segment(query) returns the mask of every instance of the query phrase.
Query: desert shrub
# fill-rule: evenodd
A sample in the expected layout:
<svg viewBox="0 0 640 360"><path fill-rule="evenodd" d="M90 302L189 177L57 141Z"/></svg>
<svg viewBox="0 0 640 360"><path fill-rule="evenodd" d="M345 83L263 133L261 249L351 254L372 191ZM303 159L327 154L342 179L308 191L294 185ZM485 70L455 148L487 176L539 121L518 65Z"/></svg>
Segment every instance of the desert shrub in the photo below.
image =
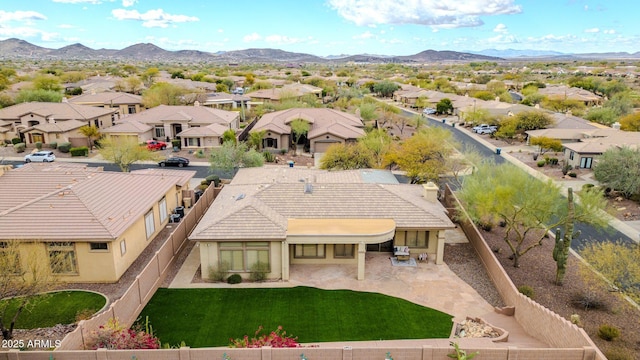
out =
<svg viewBox="0 0 640 360"><path fill-rule="evenodd" d="M62 153L69 153L69 152L71 148L71 143L67 142L63 142L63 143L58 144L58 150Z"/></svg>
<svg viewBox="0 0 640 360"><path fill-rule="evenodd" d="M204 185L208 186L209 184L209 183L206 179L202 179L204 180L201 180L200 185Z"/></svg>
<svg viewBox="0 0 640 360"><path fill-rule="evenodd" d="M174 148L178 147L176 148L181 148L181 141L178 139L174 139L172 140L171 141L172 147Z"/></svg>
<svg viewBox="0 0 640 360"><path fill-rule="evenodd" d="M227 278L227 283L232 284L238 284L242 282L242 277L238 274L233 274Z"/></svg>
<svg viewBox="0 0 640 360"><path fill-rule="evenodd" d="M56 143L58 142L51 142L50 144L49 142L49 147L52 149L56 149L58 144Z"/></svg>
<svg viewBox="0 0 640 360"><path fill-rule="evenodd" d="M204 158L205 156L204 151L201 149L200 149L195 152L195 157L198 158Z"/></svg>
<svg viewBox="0 0 640 360"><path fill-rule="evenodd" d="M568 175L569 176L573 178L576 178L577 176L578 175L574 172L569 172Z"/></svg>
<svg viewBox="0 0 640 360"><path fill-rule="evenodd" d="M88 156L88 152L89 150L87 146L81 146L83 147L78 147L70 148L71 157L72 156Z"/></svg>
<svg viewBox="0 0 640 360"><path fill-rule="evenodd" d="M606 358L609 360L632 360L636 357L632 351L622 348L618 347L613 347L615 348L608 349L605 353Z"/></svg>
<svg viewBox="0 0 640 360"><path fill-rule="evenodd" d="M262 153L266 162L273 162L275 161L275 157L272 153L268 151L265 151Z"/></svg>
<svg viewBox="0 0 640 360"><path fill-rule="evenodd" d="M280 151L282 155L286 154L287 153L287 149L281 149Z"/></svg>
<svg viewBox="0 0 640 360"><path fill-rule="evenodd" d="M200 184L196 186L197 191L198 190L202 190L203 191L207 189L208 187L208 185L206 184Z"/></svg>
<svg viewBox="0 0 640 360"><path fill-rule="evenodd" d="M232 338L229 347L234 348L260 348L266 346L277 348L292 348L299 347L298 338L291 335L287 335L286 331L283 330L282 326L278 326L276 330L269 332L264 332L261 325L255 333L255 336L250 339L248 335L235 339ZM307 359L303 355L299 357Z"/></svg>
<svg viewBox="0 0 640 360"><path fill-rule="evenodd" d="M559 161L558 158L557 158L554 157L549 159L549 164L552 165L557 165Z"/></svg>
<svg viewBox="0 0 640 360"><path fill-rule="evenodd" d="M213 181L215 187L218 187L220 183L220 179L219 176L215 175L210 175L205 178L206 184L206 185L210 185Z"/></svg>
<svg viewBox="0 0 640 360"><path fill-rule="evenodd" d="M267 279L267 275L270 271L270 268L268 263L258 261L251 266L250 271L250 280L257 282L261 282Z"/></svg>
<svg viewBox="0 0 640 360"><path fill-rule="evenodd" d="M14 145L22 142L20 138L12 138L11 141L12 144Z"/></svg>
<svg viewBox="0 0 640 360"><path fill-rule="evenodd" d="M42 142L41 142L36 142L35 145L38 151L39 149L39 151L42 150L43 144Z"/></svg>
<svg viewBox="0 0 640 360"><path fill-rule="evenodd" d="M590 183L586 183L588 184L583 184L582 189L583 190L587 190L591 189L595 187L595 185Z"/></svg>
<svg viewBox="0 0 640 360"><path fill-rule="evenodd" d="M22 153L24 152L26 148L26 144L24 143L18 143L13 145L14 149L16 152L17 153Z"/></svg>
<svg viewBox="0 0 640 360"><path fill-rule="evenodd" d="M523 285L518 287L518 291L522 294L530 298L533 298L534 296L534 292L533 288L527 285Z"/></svg>
<svg viewBox="0 0 640 360"><path fill-rule="evenodd" d="M568 164L564 164L566 165L563 165L562 171L563 175L567 175L568 172L573 169L572 165Z"/></svg>
<svg viewBox="0 0 640 360"><path fill-rule="evenodd" d="M572 314L570 318L571 323L579 327L582 327L583 325L579 314Z"/></svg>
<svg viewBox="0 0 640 360"><path fill-rule="evenodd" d="M214 281L221 282L225 281L226 277L227 278L230 267L229 263L225 261L221 261L217 267L210 267L209 270L209 278Z"/></svg>
<svg viewBox="0 0 640 360"><path fill-rule="evenodd" d="M599 327L598 332L598 337L599 337L604 340L608 341L612 341L620 336L620 330L617 328L613 326L606 324L604 324Z"/></svg>
<svg viewBox="0 0 640 360"><path fill-rule="evenodd" d="M117 319L111 318L106 324L101 326L96 330L92 331L87 340L87 347L94 350L99 348L112 349L156 349L160 348L160 343L158 338L154 336L148 325L146 330L127 328L119 323Z"/></svg>
<svg viewBox="0 0 640 360"><path fill-rule="evenodd" d="M546 163L546 161L545 160L541 160L537 162L537 166L540 167L544 167Z"/></svg>

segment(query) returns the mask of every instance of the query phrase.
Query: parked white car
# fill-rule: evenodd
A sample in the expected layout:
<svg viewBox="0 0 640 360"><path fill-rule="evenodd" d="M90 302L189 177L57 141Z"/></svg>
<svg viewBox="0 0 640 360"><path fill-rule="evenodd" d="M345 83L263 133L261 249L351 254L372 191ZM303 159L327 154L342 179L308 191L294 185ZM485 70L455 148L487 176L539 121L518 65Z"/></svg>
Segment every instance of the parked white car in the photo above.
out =
<svg viewBox="0 0 640 360"><path fill-rule="evenodd" d="M437 112L436 109L430 108L426 108L423 110L423 114L428 115L432 115L436 113Z"/></svg>
<svg viewBox="0 0 640 360"><path fill-rule="evenodd" d="M481 124L481 125L473 127L472 129L474 133L481 134L492 134L497 131L497 126L494 126L486 124Z"/></svg>
<svg viewBox="0 0 640 360"><path fill-rule="evenodd" d="M53 152L49 151L37 151L39 152L32 153L25 156L24 161L28 163L33 162L52 162L55 160L55 156Z"/></svg>

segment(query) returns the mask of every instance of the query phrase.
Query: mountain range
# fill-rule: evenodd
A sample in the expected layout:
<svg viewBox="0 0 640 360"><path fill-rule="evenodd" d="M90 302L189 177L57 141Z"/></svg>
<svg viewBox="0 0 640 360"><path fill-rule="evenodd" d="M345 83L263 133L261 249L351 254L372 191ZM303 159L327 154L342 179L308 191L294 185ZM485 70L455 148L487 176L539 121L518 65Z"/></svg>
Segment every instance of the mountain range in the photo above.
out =
<svg viewBox="0 0 640 360"><path fill-rule="evenodd" d="M119 50L113 49L93 49L78 43L55 49L41 47L20 39L12 38L0 41L0 60L15 59L62 60L109 60L132 61L176 61L196 63L201 62L242 63L343 63L347 62L366 63L419 63L457 61L496 61L519 59L640 59L640 53L566 54L556 52L529 50L497 50L493 49L476 52L469 51L465 52L426 50L416 54L407 56L396 56L365 54L355 55L344 55L321 57L309 54L289 52L277 49L247 49L213 53L195 50L168 51L150 43L139 43Z"/></svg>

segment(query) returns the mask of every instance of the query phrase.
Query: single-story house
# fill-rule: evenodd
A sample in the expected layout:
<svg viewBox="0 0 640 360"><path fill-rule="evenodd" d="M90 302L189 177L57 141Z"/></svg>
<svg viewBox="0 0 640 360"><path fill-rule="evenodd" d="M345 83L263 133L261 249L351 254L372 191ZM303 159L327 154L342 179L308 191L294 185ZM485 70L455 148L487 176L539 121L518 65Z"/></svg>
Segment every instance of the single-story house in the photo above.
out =
<svg viewBox="0 0 640 360"><path fill-rule="evenodd" d="M144 110L144 107L142 103L142 97L139 95L131 94L123 92L103 92L99 93L91 92L90 93L77 96L68 99L68 102L73 104L84 105L107 108L118 108L120 114L125 115L138 113Z"/></svg>
<svg viewBox="0 0 640 360"><path fill-rule="evenodd" d="M546 96L550 98L576 100L582 102L587 106L593 106L602 105L603 101L602 97L591 92L580 88L565 86L567 85L547 85L546 87L538 89L538 93Z"/></svg>
<svg viewBox="0 0 640 360"><path fill-rule="evenodd" d="M15 105L0 109L0 133L4 133L4 139L19 137L28 145L38 142L45 144L67 142L71 142L75 146L86 145L88 139L77 132L78 128L85 125L95 126L102 130L112 125L118 116L118 109L108 108L99 108L91 106L73 104L65 102L60 103L42 102L30 102Z"/></svg>
<svg viewBox="0 0 640 360"><path fill-rule="evenodd" d="M208 277L209 269L216 269L225 262L232 273L247 277L256 263L261 262L269 266L268 278L289 280L291 265L320 264L350 264L357 268L357 279L365 279L365 255L367 251L390 251L395 246L409 246L410 256L417 257L426 254L437 264L442 264L445 238L444 231L455 227L446 214L446 210L437 200L438 187L431 183L426 185L400 184L390 171L376 170L327 171L302 168L279 167L241 168L230 184L226 185L188 238L198 243L203 277Z"/></svg>
<svg viewBox="0 0 640 360"><path fill-rule="evenodd" d="M239 112L222 110L199 105L193 106L177 106L161 105L139 113L127 116L117 121L115 125L102 132L108 136L130 136L135 137L141 142L151 139L167 141L177 138L181 140L183 148L198 148L219 146L222 128L234 130L239 129L240 117ZM201 131L193 128L207 127Z"/></svg>
<svg viewBox="0 0 640 360"><path fill-rule="evenodd" d="M285 110L268 113L262 116L250 132L266 131L263 140L263 148L271 150L288 150L293 139L290 124L293 120L301 119L309 123L310 128L307 134L299 139L298 144L306 146L311 153L325 153L328 147L334 144L342 144L352 142L365 135L362 120L351 114L328 108L294 108Z"/></svg>
<svg viewBox="0 0 640 360"><path fill-rule="evenodd" d="M201 105L219 109L228 110L240 109L246 111L250 110L251 107L250 102L251 98L247 96L236 94L231 94L223 92L214 92L206 94L206 99Z"/></svg>
<svg viewBox="0 0 640 360"><path fill-rule="evenodd" d="M251 101L256 104L267 103L280 103L283 98L294 98L299 99L303 96L311 94L320 100L322 97L322 88L306 84L293 83L295 84L287 84L281 87L276 87L269 89L264 89L251 92L245 95L251 98Z"/></svg>
<svg viewBox="0 0 640 360"><path fill-rule="evenodd" d="M578 142L564 143L563 146L564 159L566 163L576 168L590 169L596 164L599 157L605 152L610 149L625 147L637 148L640 143L640 133L636 132L629 132L613 129L605 130L601 129L590 132L585 132L585 137Z"/></svg>
<svg viewBox="0 0 640 360"><path fill-rule="evenodd" d="M127 173L105 172L79 164L61 163L36 164L32 163L17 169L0 171L0 240L0 252L11 242L19 242L19 256L25 259L34 256L49 267L64 282L110 283L118 280L169 221L173 209L182 205L182 192L190 188L190 180L196 172L158 169L154 172Z"/></svg>

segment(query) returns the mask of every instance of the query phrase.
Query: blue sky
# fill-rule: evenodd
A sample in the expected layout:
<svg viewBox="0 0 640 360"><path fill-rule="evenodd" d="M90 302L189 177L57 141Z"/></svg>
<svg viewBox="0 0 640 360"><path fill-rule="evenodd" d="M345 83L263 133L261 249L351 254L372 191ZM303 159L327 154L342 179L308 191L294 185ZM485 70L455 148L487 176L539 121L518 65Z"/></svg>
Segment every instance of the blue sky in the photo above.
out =
<svg viewBox="0 0 640 360"><path fill-rule="evenodd" d="M261 48L273 48L322 56L349 54L410 55L426 50L480 51L486 49L523 49L546 50L568 53L640 51L640 22L636 19L640 5L633 0L413 0L159 0L0 0L0 39L19 38L43 47L58 48L77 42L92 48L120 49L137 43L150 42L168 50L193 49L211 52Z"/></svg>

